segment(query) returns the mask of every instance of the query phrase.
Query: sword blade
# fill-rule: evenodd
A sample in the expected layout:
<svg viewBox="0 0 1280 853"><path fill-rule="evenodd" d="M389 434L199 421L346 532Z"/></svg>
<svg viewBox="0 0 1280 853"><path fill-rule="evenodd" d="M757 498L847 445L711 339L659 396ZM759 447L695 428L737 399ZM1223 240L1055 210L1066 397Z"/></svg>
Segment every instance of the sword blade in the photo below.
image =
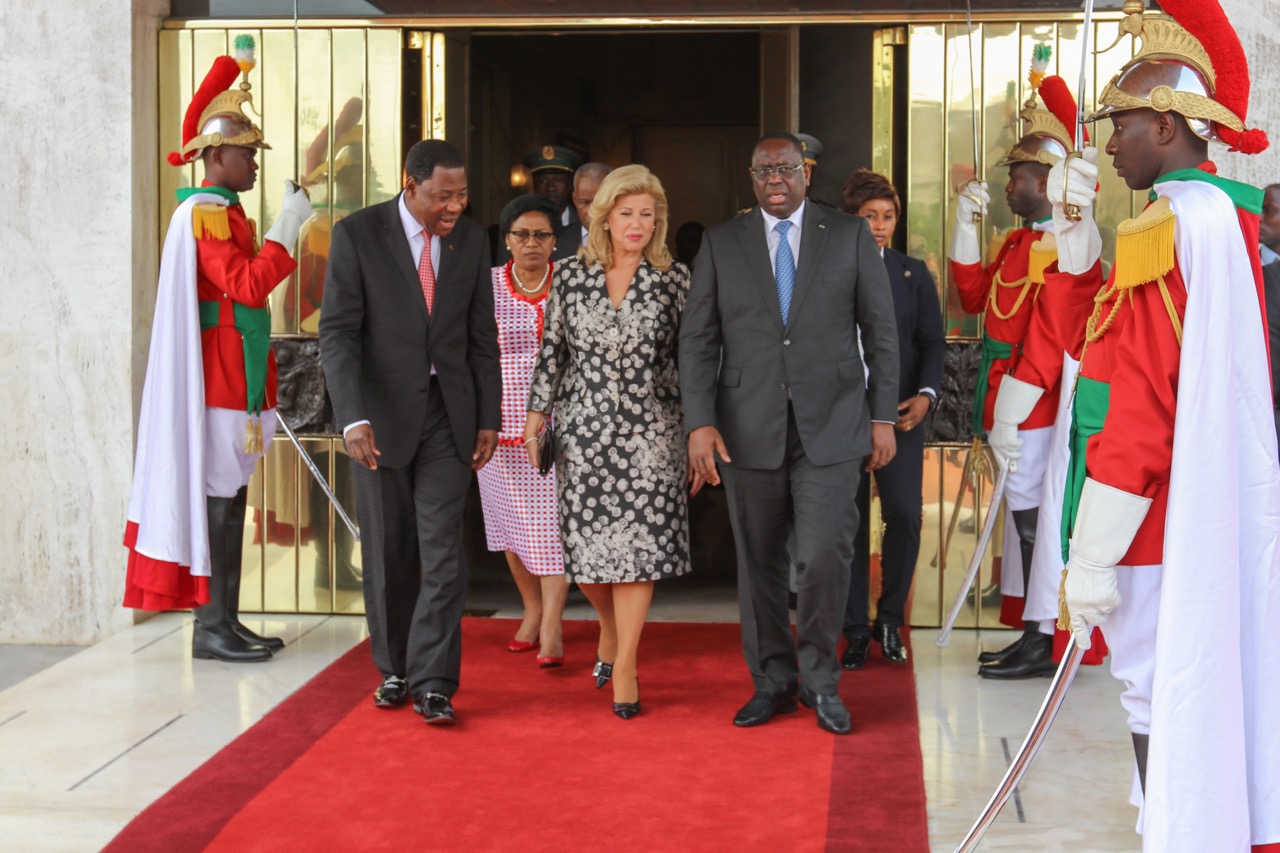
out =
<svg viewBox="0 0 1280 853"><path fill-rule="evenodd" d="M1085 0L1084 19L1082 34L1082 51L1080 71L1076 93L1077 105L1077 112L1074 141L1076 152L1082 151L1084 146L1084 137L1085 99L1088 68L1091 54L1089 49L1092 33L1092 25L1094 6L1094 0Z"/></svg>
<svg viewBox="0 0 1280 853"><path fill-rule="evenodd" d="M1069 688L1081 664L1084 653L1074 641L1069 644L1039 711L1032 724L1027 735L996 790L965 837L955 849L955 853L967 853L975 848L1025 775L1054 721Z"/></svg>
<svg viewBox="0 0 1280 853"><path fill-rule="evenodd" d="M360 541L359 530L327 483L327 479L321 472L310 456L302 447L296 435L281 415L277 420L279 425L314 478L319 485L340 518L350 531L356 541Z"/></svg>
<svg viewBox="0 0 1280 853"><path fill-rule="evenodd" d="M975 581L992 535L1007 483L1007 470L1001 470L996 480L987 514L972 558L950 610L935 642L938 647L945 648L949 646L950 636L969 592Z"/></svg>

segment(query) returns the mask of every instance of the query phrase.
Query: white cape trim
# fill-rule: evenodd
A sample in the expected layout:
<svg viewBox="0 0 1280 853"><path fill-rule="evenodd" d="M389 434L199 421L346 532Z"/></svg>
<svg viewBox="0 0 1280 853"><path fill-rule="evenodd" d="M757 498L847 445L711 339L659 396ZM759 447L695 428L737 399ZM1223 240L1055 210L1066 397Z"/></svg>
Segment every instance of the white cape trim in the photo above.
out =
<svg viewBox="0 0 1280 853"><path fill-rule="evenodd" d="M1280 841L1280 548L1280 479L1265 331L1254 273L1232 201L1220 189L1202 181L1168 181L1156 185L1178 216L1176 258L1188 291L1181 356L1154 679L1150 752L1144 820L1145 851L1248 851L1251 844Z"/></svg>
<svg viewBox="0 0 1280 853"><path fill-rule="evenodd" d="M135 551L153 559L188 566L193 576L209 576L210 569L205 492L205 396L196 276L197 255L192 220L193 205L204 203L229 204L225 198L211 193L198 193L185 200L172 215L163 249L147 369L140 412L133 483L127 519L139 525Z"/></svg>

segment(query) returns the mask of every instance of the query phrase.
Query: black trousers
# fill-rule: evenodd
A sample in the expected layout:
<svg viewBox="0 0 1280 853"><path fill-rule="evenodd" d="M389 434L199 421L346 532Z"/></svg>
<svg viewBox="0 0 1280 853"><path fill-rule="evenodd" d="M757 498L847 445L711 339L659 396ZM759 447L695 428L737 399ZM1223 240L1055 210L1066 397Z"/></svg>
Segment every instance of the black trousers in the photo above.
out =
<svg viewBox="0 0 1280 853"><path fill-rule="evenodd" d="M876 624L900 627L905 624L905 609L920 549L922 514L922 489L924 430L920 425L908 432L896 432L897 451L893 460L874 474L881 501L881 513L886 527L882 550L882 588L877 607ZM869 547L869 530L870 478L865 476L861 479L856 498L860 522L855 538L850 581L844 620L845 637L870 636L869 617L870 560Z"/></svg>
<svg viewBox="0 0 1280 853"><path fill-rule="evenodd" d="M847 596L848 566L858 518L850 486L859 479L861 459L819 467L809 460L800 441L793 414L789 417L786 455L779 469L743 469L730 464L720 465L738 557L738 587L743 650L756 690L795 694L799 682L817 694L835 694L842 671L838 651L843 604ZM789 576L792 559L788 552L788 533L794 529L797 594L796 626L793 638L788 605Z"/></svg>
<svg viewBox="0 0 1280 853"><path fill-rule="evenodd" d="M466 595L466 566L463 545L463 508L472 470L459 458L437 381L431 380L427 413L419 446L408 466L398 469L382 467L371 471L353 462L364 571L363 590L374 661L383 675L405 677L414 696L430 691L452 695L458 687L461 653L461 621Z"/></svg>

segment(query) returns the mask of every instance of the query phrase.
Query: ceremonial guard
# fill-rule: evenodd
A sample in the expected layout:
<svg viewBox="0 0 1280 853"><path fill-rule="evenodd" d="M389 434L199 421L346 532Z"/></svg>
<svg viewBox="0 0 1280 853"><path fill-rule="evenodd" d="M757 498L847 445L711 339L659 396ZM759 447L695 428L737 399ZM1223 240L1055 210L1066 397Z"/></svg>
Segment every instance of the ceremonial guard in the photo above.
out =
<svg viewBox="0 0 1280 853"><path fill-rule="evenodd" d="M206 178L201 186L180 190L163 249L149 358L140 415L134 478L125 537L129 555L124 605L149 610L194 609L193 657L236 661L266 661L284 642L255 634L237 620L248 479L275 430L276 366L269 347L271 323L266 297L296 266L289 253L310 210L306 195L288 182L280 215L259 249L254 226L240 205L238 193L251 190L257 177L257 149L268 148L258 127L244 114L243 105L252 102L247 79L233 90L236 77L254 68L254 39L241 35L235 42L236 56L219 56L195 94L183 120L182 148L167 159L177 167L202 159Z"/></svg>
<svg viewBox="0 0 1280 853"><path fill-rule="evenodd" d="M969 182L958 201L949 265L966 313L984 313L981 362L973 406L972 427L975 437L990 432L999 463L1008 470L1004 494L1007 528L1017 534L1006 538L1001 586L1003 596L1001 622L1024 630L1022 637L1002 650L980 654L982 676L1004 678L1030 677L1052 673L1052 620L1042 628L1037 620L1024 618L1024 606L1031 577L1044 478L1057 411L1058 377L1047 394L1006 400L1020 410L1011 422L996 409L996 399L1008 376L1027 350L1038 348L1061 353L1040 300L1045 268L1055 260L1051 207L1045 191L1050 166L1065 157L1073 145L1074 101L1060 78L1044 78L1051 54L1047 45L1036 45L1029 80L1031 92L1021 113L1024 134L997 165L1009 167L1009 180L1004 191L1010 210L1027 223L1005 235L991 265L982 265L977 222L990 200L986 182ZM1003 456L997 447L998 433L1013 430L1014 452ZM1058 108L1055 112L1037 107L1038 94Z"/></svg>
<svg viewBox="0 0 1280 853"><path fill-rule="evenodd" d="M1257 238L1262 191L1221 177L1208 159L1208 142L1225 142L1233 152L1256 153L1268 147L1265 133L1244 127L1250 82L1240 40L1214 0L1163 0L1164 14L1144 15L1142 0L1128 0L1121 31L1141 40L1141 48L1104 89L1094 118L1109 117L1114 129L1106 149L1129 189L1148 191L1149 204L1139 216L1118 226L1115 263L1076 347L1082 360L1073 403L1072 465L1064 511L1064 530L1071 535L1064 599L1078 644L1089 647L1088 627L1104 624L1135 747L1141 829L1146 851L1280 851L1280 471L1270 409L1271 391ZM1049 181L1060 259L1045 278L1083 277L1100 286L1100 239L1093 215L1097 151L1057 166ZM1078 222L1066 206L1079 206Z"/></svg>

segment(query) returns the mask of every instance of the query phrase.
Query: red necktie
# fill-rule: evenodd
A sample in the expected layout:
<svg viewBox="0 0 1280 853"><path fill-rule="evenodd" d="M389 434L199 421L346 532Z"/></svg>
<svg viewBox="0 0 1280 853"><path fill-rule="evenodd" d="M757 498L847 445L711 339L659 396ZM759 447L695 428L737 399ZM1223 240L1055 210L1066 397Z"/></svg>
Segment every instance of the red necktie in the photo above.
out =
<svg viewBox="0 0 1280 853"><path fill-rule="evenodd" d="M431 234L428 229L423 229L424 245L419 264L419 277L428 313L430 316L433 309L435 291L435 274L431 260Z"/></svg>

